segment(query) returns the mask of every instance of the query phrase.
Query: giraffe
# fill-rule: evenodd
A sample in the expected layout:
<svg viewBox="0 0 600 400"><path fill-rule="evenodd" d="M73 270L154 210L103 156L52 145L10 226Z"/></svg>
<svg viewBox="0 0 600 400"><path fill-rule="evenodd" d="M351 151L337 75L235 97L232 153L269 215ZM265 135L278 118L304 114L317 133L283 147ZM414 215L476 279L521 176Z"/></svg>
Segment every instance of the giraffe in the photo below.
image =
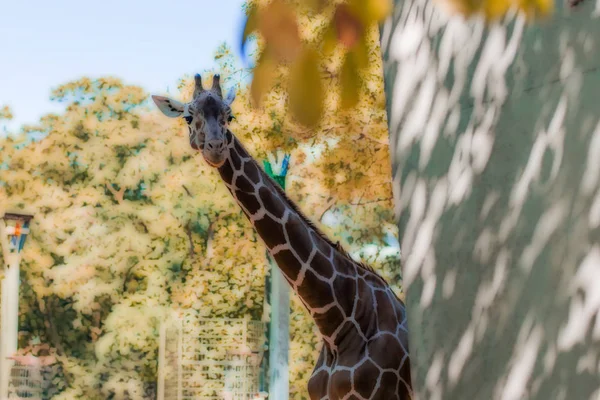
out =
<svg viewBox="0 0 600 400"><path fill-rule="evenodd" d="M223 181L262 240L288 282L312 317L322 337L322 345L319 357L308 383L308 392L311 400L403 400L412 398L412 393L408 345L408 335L405 305L394 293L384 279L371 268L353 260L338 243L334 244L309 220L249 154L228 127L233 117L230 105L235 100L235 91L231 90L223 99L219 74L214 75L211 89L203 89L201 76L196 73L193 100L185 104L169 98L153 95L152 99L161 112L171 118L183 117L188 122L190 147L201 152L204 159L209 165L217 169Z"/></svg>

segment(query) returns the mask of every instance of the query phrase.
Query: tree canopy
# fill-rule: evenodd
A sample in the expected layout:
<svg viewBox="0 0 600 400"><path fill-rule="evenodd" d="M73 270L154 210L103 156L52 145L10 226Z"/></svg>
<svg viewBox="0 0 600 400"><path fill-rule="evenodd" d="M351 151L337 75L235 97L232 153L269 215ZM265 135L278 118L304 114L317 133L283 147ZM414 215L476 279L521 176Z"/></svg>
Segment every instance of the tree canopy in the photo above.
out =
<svg viewBox="0 0 600 400"><path fill-rule="evenodd" d="M65 112L45 115L39 121L0 138L3 162L0 166L0 211L22 211L36 215L23 253L20 322L20 349L38 341L48 343L61 368L55 378L57 399L136 398L152 395L156 378L157 339L159 323L174 309L195 309L201 316L262 318L265 274L269 271L262 244L214 171L190 148L184 123L164 118L148 104L148 94L141 87L130 85L114 77L85 77L62 84L51 92L52 100L64 103ZM287 114L285 105L287 69L278 69L259 109L252 107L252 91L245 78L249 71L239 65L231 49L223 45L215 54L224 85L237 85L238 99L234 104L232 129L259 161L281 151L292 154L286 190L294 202L334 240L340 240L355 256L375 265L400 294L399 254L381 251L396 233L392 220L389 161L383 91L376 41L370 41L369 53L374 60L366 70L357 109L338 112L334 106L325 110L319 128L309 129ZM306 399L306 383L317 355L318 338L310 317L297 300L293 302L291 322L291 359L299 360L291 366L291 398ZM193 77L184 76L174 96L186 102L192 97ZM324 99L335 106L340 98L331 94L334 76L323 88ZM216 71L203 71L206 80ZM11 116L6 107L2 115Z"/></svg>

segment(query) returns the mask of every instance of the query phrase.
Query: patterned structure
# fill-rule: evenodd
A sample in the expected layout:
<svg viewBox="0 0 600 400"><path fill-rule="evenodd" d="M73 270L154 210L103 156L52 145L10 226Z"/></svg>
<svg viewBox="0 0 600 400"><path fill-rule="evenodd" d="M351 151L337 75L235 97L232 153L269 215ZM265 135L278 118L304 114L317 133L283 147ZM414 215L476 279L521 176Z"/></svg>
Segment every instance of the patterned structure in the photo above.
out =
<svg viewBox="0 0 600 400"><path fill-rule="evenodd" d="M0 399L8 398L10 375L14 362L9 358L15 354L18 348L19 298L20 275L19 270L20 254L29 231L29 223L33 217L29 215L6 213L0 222L0 242L2 246L5 266L4 275L1 284L1 310L0 314L2 334L0 338Z"/></svg>
<svg viewBox="0 0 600 400"><path fill-rule="evenodd" d="M208 164L217 168L224 182L261 237L289 283L312 316L323 338L321 354L309 383L308 391L312 399L332 400L345 399L397 400L411 398L411 382L405 307L384 280L370 268L352 260L342 248L325 237L299 210L287 197L281 188L265 173L228 128L228 123L232 118L230 105L235 96L233 91L223 101L218 75L214 75L212 89L203 89L200 76L196 74L196 86L193 100L186 104L160 96L153 96L153 100L162 112L169 117L183 117L188 122L191 146L200 151Z"/></svg>
<svg viewBox="0 0 600 400"><path fill-rule="evenodd" d="M40 400L42 399L43 380L41 371L41 367L40 363L28 365L17 362L11 368L8 399L17 399Z"/></svg>
<svg viewBox="0 0 600 400"><path fill-rule="evenodd" d="M158 400L179 400L182 396L182 383L181 374L182 368L181 357L181 347L182 333L180 324L172 324L168 323L161 326L159 350L158 373Z"/></svg>
<svg viewBox="0 0 600 400"><path fill-rule="evenodd" d="M159 358L160 384L165 389L159 389L159 400L182 400L187 399L210 400L252 400L258 397L259 387L260 362L263 354L264 336L264 323L242 319L212 318L199 318L191 313L187 313L184 317L163 326L161 334L161 354Z"/></svg>

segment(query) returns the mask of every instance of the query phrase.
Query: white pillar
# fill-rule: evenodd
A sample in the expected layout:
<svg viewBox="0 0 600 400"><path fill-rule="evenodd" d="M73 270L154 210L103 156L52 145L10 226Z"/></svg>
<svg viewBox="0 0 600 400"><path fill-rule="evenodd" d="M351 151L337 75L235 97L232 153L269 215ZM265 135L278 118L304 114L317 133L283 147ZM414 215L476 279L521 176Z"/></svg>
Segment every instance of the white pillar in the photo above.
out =
<svg viewBox="0 0 600 400"><path fill-rule="evenodd" d="M269 399L278 400L289 400L289 350L290 316L290 287L273 258L267 255L270 263L270 305L271 309L270 318L269 351ZM280 151L275 154L268 154L269 161L265 163L265 170L285 191L285 179L287 175L290 156Z"/></svg>
<svg viewBox="0 0 600 400"><path fill-rule="evenodd" d="M177 340L177 399L183 399L183 342L184 324L185 320L180 314L180 318L176 319L175 321Z"/></svg>
<svg viewBox="0 0 600 400"><path fill-rule="evenodd" d="M163 321L160 326L159 341L158 357L157 386L157 400L164 400L165 373L165 367L166 369L165 360L166 334L166 328L167 322Z"/></svg>
<svg viewBox="0 0 600 400"><path fill-rule="evenodd" d="M4 272L4 277L1 282L1 325L0 348L0 399L5 400L8 396L8 385L10 377L10 372L14 361L7 358L16 353L18 346L18 326L19 296L19 254L12 253L9 260L5 260L7 265Z"/></svg>
<svg viewBox="0 0 600 400"><path fill-rule="evenodd" d="M18 348L19 314L19 292L20 278L19 267L21 256L21 251L26 237L29 232L29 221L33 216L14 214L5 214L0 223L0 243L3 250L5 266L3 278L0 285L1 293L0 319L1 323L0 332L0 400L4 400L8 398L10 374L14 361L7 358L16 353ZM17 221L14 226L6 226L6 220Z"/></svg>
<svg viewBox="0 0 600 400"><path fill-rule="evenodd" d="M271 258L269 257L271 269L271 285L270 300L271 312L269 346L269 399L280 400L285 400L289 398L289 371L288 367L289 341L290 288L281 271Z"/></svg>

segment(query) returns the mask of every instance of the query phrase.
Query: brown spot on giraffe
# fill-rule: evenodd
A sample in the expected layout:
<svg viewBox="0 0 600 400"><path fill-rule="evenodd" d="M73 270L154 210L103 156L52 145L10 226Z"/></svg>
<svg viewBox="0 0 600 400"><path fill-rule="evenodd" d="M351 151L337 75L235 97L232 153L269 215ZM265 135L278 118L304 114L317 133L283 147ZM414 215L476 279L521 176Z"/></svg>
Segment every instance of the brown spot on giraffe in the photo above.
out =
<svg viewBox="0 0 600 400"><path fill-rule="evenodd" d="M311 268L315 269L320 269L320 274L323 278L328 280L334 276L335 272L333 266L329 263L327 258L320 252L316 252L311 261Z"/></svg>
<svg viewBox="0 0 600 400"><path fill-rule="evenodd" d="M385 291L375 291L376 310L378 330L384 332L395 332L398 326L399 322L394 307Z"/></svg>
<svg viewBox="0 0 600 400"><path fill-rule="evenodd" d="M252 167L250 163L247 163L244 167L244 172L245 176L247 176L253 184L257 184L260 183L260 178L258 172L255 168Z"/></svg>
<svg viewBox="0 0 600 400"><path fill-rule="evenodd" d="M294 281L297 279L302 265L301 263L292 252L291 250L283 249L278 252L274 256L276 263L280 263L287 266L286 271L288 271L287 274L284 270L284 273L289 280ZM287 275L288 272L291 275Z"/></svg>
<svg viewBox="0 0 600 400"><path fill-rule="evenodd" d="M319 278L312 268L308 268L305 273L303 283L299 285L298 290L299 295L305 302L310 309L316 309L326 307L326 306L335 302L333 291L330 283Z"/></svg>
<svg viewBox="0 0 600 400"><path fill-rule="evenodd" d="M353 261L343 249L322 234L262 169L228 128L228 123L231 119L231 103L235 97L233 91L223 100L218 76L213 78L212 88L205 90L197 74L193 100L187 104L163 97L153 95L153 100L161 111L169 117L184 116L190 128L190 145L200 151L208 164L218 169L223 181L253 225L282 271L312 316L323 339L320 355L308 384L308 390L311 400L403 400L412 398L410 366L408 354L408 334L405 307L382 278L369 267Z"/></svg>

